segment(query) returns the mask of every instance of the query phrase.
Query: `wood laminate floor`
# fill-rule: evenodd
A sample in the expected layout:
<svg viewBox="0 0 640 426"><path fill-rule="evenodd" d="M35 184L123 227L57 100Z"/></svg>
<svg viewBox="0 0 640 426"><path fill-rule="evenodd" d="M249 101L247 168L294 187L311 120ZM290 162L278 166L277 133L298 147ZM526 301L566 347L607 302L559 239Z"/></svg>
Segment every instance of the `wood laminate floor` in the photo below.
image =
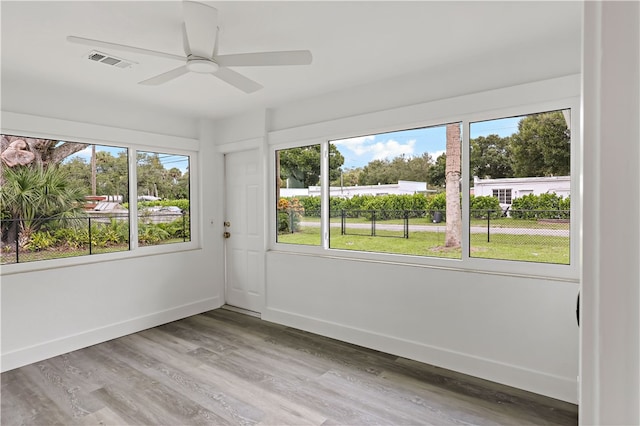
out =
<svg viewBox="0 0 640 426"><path fill-rule="evenodd" d="M256 318L221 309L167 324L6 372L1 375L1 421L3 425L92 425L96 424L127 425L139 424L150 425L421 425L482 425L577 424L577 406L428 365L267 322Z"/></svg>

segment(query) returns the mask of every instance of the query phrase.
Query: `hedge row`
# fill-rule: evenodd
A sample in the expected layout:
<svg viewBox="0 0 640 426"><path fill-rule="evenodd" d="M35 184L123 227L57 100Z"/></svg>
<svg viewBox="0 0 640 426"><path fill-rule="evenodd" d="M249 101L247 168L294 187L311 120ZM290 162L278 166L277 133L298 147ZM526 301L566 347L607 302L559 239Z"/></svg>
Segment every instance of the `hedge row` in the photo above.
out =
<svg viewBox="0 0 640 426"><path fill-rule="evenodd" d="M432 213L438 211L445 215L446 209L446 194L442 192L434 195L415 194L411 195L397 195L391 194L379 196L369 195L357 195L348 199L337 197L329 197L330 204L329 208L332 216L337 216L344 210L349 217L360 216L367 216L365 212L359 213L357 211L375 210L377 219L388 219L394 217L392 211L422 211ZM543 194L538 196L530 194L526 196L514 199L511 209L511 217L519 219L552 218L568 218L570 214L570 199L554 194ZM490 196L476 196L470 195L470 202L471 216L476 219L484 219L488 214L492 218L497 218L505 215L497 198ZM280 206L296 205L303 207L305 216L320 217L320 196L308 196L306 197L295 197L281 198Z"/></svg>
<svg viewBox="0 0 640 426"><path fill-rule="evenodd" d="M531 194L514 199L511 206L510 213L511 217L519 219L570 219L570 197L564 198L554 193L545 193L547 194L535 195Z"/></svg>

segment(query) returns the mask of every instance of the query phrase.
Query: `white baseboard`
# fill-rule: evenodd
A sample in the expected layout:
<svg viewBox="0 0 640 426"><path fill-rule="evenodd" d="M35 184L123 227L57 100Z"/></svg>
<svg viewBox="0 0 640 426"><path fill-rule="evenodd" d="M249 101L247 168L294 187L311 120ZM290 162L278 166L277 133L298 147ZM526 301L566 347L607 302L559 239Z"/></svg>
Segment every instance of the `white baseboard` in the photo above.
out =
<svg viewBox="0 0 640 426"><path fill-rule="evenodd" d="M215 297L179 306L162 311L130 319L61 338L2 354L0 370L3 372L79 349L143 330L180 319L218 308L223 304L219 297Z"/></svg>
<svg viewBox="0 0 640 426"><path fill-rule="evenodd" d="M418 342L406 340L324 320L272 308L266 308L262 314L262 319L343 341L448 369L495 382L576 404L578 400L576 380L476 356Z"/></svg>

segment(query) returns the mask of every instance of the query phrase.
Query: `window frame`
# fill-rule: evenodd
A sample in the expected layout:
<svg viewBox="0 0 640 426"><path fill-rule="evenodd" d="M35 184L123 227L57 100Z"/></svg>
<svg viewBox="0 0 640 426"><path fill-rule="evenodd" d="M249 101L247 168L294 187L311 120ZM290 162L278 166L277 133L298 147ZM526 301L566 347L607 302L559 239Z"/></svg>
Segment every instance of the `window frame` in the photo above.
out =
<svg viewBox="0 0 640 426"><path fill-rule="evenodd" d="M498 199L500 204L507 204L511 205L513 200L512 195L512 188L496 188L492 189L492 196Z"/></svg>
<svg viewBox="0 0 640 426"><path fill-rule="evenodd" d="M582 223L581 201L580 106L579 96L568 96L555 99L552 92L548 94L552 100L524 103L518 98L509 106L482 109L457 112L455 108L447 104L447 115L438 115L443 110L438 106L449 101L437 101L417 106L407 107L326 122L322 126L316 125L273 132L269 133L270 182L275 182L275 150L321 143L321 170L327 170L328 143L333 140L422 127L429 127L454 122L461 122L462 136L462 194L469 194L470 189L469 174L469 135L471 123L496 119L529 115L542 112L567 109L571 109L571 193L572 207L570 227L570 265L470 257L469 208L469 196L462 196L462 257L457 259L357 251L329 248L328 221L329 194L327 173L323 173L321 197L321 230L322 245L310 246L277 243L275 237L275 191L270 190L269 211L270 229L268 251L291 252L350 260L369 261L494 274L530 277L541 277L559 281L577 282L579 275L578 263L582 238L579 231ZM502 90L519 92L517 87ZM479 95L469 95L460 99L474 98ZM462 101L457 100L451 104L459 105ZM421 111L424 118L417 120ZM538 82L543 85L547 82Z"/></svg>
<svg viewBox="0 0 640 426"><path fill-rule="evenodd" d="M65 132L57 132L61 126L58 120L30 116L25 121L26 125L1 127L2 134L100 145L128 149L129 227L129 249L117 252L52 259L20 263L10 263L2 265L2 275L28 272L134 258L144 256L166 254L200 249L202 227L200 223L199 180L199 154L197 150L198 141L194 139L129 130L117 129L113 133L119 137L105 138L92 137L90 133L111 128L94 125L84 125L81 131ZM191 241L140 247L138 243L137 178L137 151L152 152L161 151L165 153L187 156L189 160L190 185L190 225ZM21 123L22 114L2 113ZM159 145L145 144L144 141L160 141ZM194 149L176 149L180 144Z"/></svg>

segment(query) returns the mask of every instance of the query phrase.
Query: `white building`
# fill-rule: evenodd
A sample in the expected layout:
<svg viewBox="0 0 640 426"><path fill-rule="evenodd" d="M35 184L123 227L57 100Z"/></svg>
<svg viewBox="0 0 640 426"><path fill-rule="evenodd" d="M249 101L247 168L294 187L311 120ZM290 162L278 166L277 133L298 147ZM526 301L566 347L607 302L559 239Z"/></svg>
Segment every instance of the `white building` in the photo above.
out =
<svg viewBox="0 0 640 426"><path fill-rule="evenodd" d="M351 198L357 195L386 195L391 194L398 195L405 194L412 195L418 193L426 194L433 193L437 191L427 189L427 182L406 181L400 180L395 184L386 184L354 186L330 187L330 196L334 197ZM280 197L321 196L321 186L311 186L308 188L280 188Z"/></svg>
<svg viewBox="0 0 640 426"><path fill-rule="evenodd" d="M548 193L554 193L565 198L570 196L570 176L538 177L515 178L481 179L474 176L474 187L472 188L474 196L493 196L499 199L502 208L508 208L514 199L530 194L537 195Z"/></svg>

